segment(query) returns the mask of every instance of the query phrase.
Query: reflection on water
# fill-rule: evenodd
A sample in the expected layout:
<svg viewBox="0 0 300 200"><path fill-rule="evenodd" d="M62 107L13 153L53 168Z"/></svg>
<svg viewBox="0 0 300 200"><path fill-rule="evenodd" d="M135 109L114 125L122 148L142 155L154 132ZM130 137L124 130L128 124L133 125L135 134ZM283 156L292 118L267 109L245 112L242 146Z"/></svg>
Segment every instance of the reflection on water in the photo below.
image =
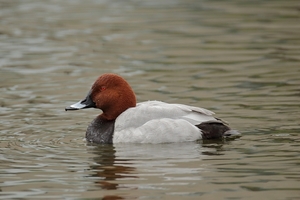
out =
<svg viewBox="0 0 300 200"><path fill-rule="evenodd" d="M91 171L95 173L91 177L96 177L102 179L99 181L94 182L102 188L102 189L111 190L115 190L119 188L120 188L119 184L111 182L118 179L119 180L123 178L136 178L135 176L131 176L129 172L134 171L135 167L127 167L122 165L122 161L128 164L129 160L122 160L116 159L115 153L114 146L110 145L98 145L92 152L98 156L93 159L96 163L96 165L92 166L91 167Z"/></svg>
<svg viewBox="0 0 300 200"><path fill-rule="evenodd" d="M123 165L122 161L129 165L128 160L123 160L116 158L115 153L116 153L115 148L111 145L100 145L95 147L92 152L92 153L97 155L94 158L95 164L90 167L90 171L94 173L90 176L95 178L95 184L103 190L107 190L128 189L132 188L124 186L114 181L125 179L133 179L138 177L129 174L136 168ZM109 194L103 197L103 199L124 199L123 197L116 195Z"/></svg>
<svg viewBox="0 0 300 200"><path fill-rule="evenodd" d="M17 1L4 0L0 2L0 171L0 199L76 199L80 198L109 199L200 199L295 199L299 198L299 150L300 42L299 3L293 0L253 1L198 1L192 0L180 1L102 1L98 0L78 1L60 1L52 0L40 2L31 0ZM127 79L136 93L138 101L154 100L195 105L209 109L217 113L219 117L229 122L231 127L244 133L242 138L217 142L150 145L141 145L87 146L84 138L86 126L100 111L89 110L74 114L64 112L64 107L77 99L81 99L95 79L104 72L119 73Z"/></svg>

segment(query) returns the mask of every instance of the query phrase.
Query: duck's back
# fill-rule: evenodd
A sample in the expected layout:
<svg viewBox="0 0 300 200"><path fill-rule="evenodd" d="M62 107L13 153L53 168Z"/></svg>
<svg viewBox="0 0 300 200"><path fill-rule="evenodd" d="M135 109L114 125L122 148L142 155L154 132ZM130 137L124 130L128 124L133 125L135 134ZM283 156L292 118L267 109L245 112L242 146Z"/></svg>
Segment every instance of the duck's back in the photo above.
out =
<svg viewBox="0 0 300 200"><path fill-rule="evenodd" d="M124 112L116 119L113 139L113 143L131 142L136 143L162 143L175 142L194 141L202 138L202 131L196 126L204 122L213 121L217 121L217 119L211 116L214 112L201 108L178 104L170 104L158 101L146 101L148 102L139 103L136 107L128 109Z"/></svg>

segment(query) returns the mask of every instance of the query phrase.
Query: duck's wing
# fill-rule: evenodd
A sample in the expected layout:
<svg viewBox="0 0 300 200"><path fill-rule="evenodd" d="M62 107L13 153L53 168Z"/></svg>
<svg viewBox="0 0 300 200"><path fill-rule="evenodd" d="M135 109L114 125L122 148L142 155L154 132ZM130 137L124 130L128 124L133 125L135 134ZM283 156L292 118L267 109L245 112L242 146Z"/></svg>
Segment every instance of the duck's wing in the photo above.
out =
<svg viewBox="0 0 300 200"><path fill-rule="evenodd" d="M134 127L135 128L141 126L146 123L152 120L167 119L181 119L185 120L191 124L196 125L206 121L218 120L211 115L215 114L213 112L203 108L196 107L180 104L169 104L164 102L158 101L148 101L146 102L138 103L136 107L128 109L119 116L116 120L116 130L122 130L128 128Z"/></svg>
<svg viewBox="0 0 300 200"><path fill-rule="evenodd" d="M170 104L176 106L185 111L190 112L194 112L206 115L211 115L215 114L215 113L209 110L203 108L191 106L186 105L182 104Z"/></svg>

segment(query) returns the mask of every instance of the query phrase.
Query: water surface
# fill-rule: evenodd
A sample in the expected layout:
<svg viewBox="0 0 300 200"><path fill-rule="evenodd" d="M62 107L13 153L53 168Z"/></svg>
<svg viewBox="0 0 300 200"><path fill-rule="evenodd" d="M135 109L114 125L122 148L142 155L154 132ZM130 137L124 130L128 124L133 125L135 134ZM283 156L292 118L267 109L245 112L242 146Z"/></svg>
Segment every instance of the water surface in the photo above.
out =
<svg viewBox="0 0 300 200"><path fill-rule="evenodd" d="M73 1L62 1L52 0L39 2L31 0L17 1L0 1L0 156L0 199L198 199L300 199L299 149L300 83L300 42L299 3L293 0L281 1L190 1L107 1L103 0ZM229 122L232 127L241 131L244 137L233 140L152 145L148 144L89 145L83 140L88 123L101 112L95 109L72 112L64 112L65 107L83 98L96 78L106 72L118 73L127 79L136 93L138 101L157 100L173 103L182 103L206 108L216 112L217 116Z"/></svg>

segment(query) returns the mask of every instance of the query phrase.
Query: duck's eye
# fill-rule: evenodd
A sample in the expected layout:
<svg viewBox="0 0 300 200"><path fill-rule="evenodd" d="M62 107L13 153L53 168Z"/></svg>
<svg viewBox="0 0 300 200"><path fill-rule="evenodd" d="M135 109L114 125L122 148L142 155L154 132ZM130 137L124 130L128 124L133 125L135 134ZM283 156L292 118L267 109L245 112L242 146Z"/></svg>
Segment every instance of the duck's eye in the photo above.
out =
<svg viewBox="0 0 300 200"><path fill-rule="evenodd" d="M105 86L101 86L101 89L99 90L103 91L107 89L106 88Z"/></svg>

